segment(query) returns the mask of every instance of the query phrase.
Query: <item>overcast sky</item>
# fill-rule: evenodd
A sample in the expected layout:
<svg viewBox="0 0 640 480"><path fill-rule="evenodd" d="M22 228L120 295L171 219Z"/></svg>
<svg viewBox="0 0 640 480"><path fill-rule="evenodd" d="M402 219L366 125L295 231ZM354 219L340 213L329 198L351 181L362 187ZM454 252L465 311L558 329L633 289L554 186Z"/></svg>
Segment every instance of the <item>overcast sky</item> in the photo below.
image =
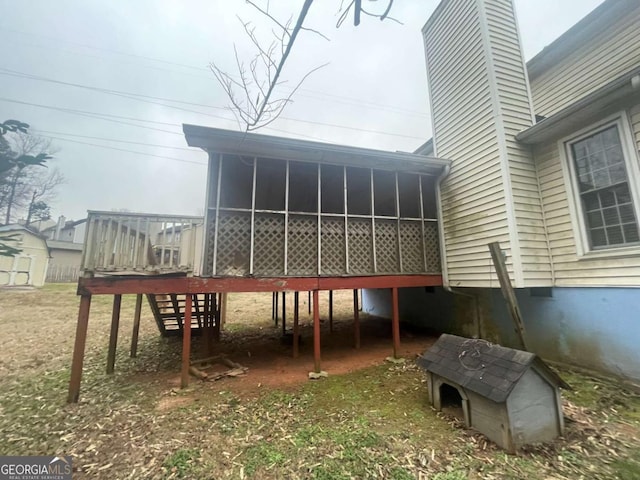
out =
<svg viewBox="0 0 640 480"><path fill-rule="evenodd" d="M55 138L57 164L67 179L51 209L54 217L82 218L88 209L99 210L123 209L156 213L203 214L206 153L187 147L180 128L182 123L239 129L227 107L228 101L207 66L212 61L234 73L233 43L243 57L249 53L238 15L254 24L262 35L271 24L240 0L0 0L0 42L3 60L0 66L0 120L15 118L30 124L34 133ZM305 23L330 37L330 42L308 31L302 34L282 75L292 85L314 66L330 64L309 77L279 120L260 133L383 149L412 151L431 136L428 99L421 29L439 0L396 0L391 14L404 25L365 17L358 28L350 21L335 29L340 0L315 0ZM515 0L526 60L530 58L600 4L602 0ZM273 14L282 20L297 14L303 0L270 1ZM387 2L365 2L370 10L383 9Z"/></svg>

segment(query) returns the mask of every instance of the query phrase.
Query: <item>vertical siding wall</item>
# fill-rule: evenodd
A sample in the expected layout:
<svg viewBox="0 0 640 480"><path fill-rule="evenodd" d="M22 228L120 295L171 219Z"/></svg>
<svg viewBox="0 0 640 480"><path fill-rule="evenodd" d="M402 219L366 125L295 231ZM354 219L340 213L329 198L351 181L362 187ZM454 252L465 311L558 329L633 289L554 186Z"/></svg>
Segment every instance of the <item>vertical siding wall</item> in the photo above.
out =
<svg viewBox="0 0 640 480"><path fill-rule="evenodd" d="M620 16L617 23L600 28L595 35L578 44L571 54L554 62L545 69L533 68L537 61L535 57L530 64L530 78L533 104L537 115L549 116L615 79L640 64L640 2L626 0L625 15Z"/></svg>
<svg viewBox="0 0 640 480"><path fill-rule="evenodd" d="M507 254L508 269L516 286L521 287L548 283L550 279L549 259L535 168L528 151L517 144L514 135L532 124L528 89L511 0L443 0L423 29L431 103L436 154L453 161L451 172L441 189L442 225L446 249L447 278L451 286L477 287L498 285L492 266L487 244L498 240Z"/></svg>
<svg viewBox="0 0 640 480"><path fill-rule="evenodd" d="M543 203L548 229L549 244L555 273L555 286L640 286L640 256L623 256L594 259L585 257L578 258L576 244L569 208L569 194L564 179L558 143L554 141L535 147L534 154L538 169ZM640 159L640 103L628 110L629 117L638 155L634 160Z"/></svg>

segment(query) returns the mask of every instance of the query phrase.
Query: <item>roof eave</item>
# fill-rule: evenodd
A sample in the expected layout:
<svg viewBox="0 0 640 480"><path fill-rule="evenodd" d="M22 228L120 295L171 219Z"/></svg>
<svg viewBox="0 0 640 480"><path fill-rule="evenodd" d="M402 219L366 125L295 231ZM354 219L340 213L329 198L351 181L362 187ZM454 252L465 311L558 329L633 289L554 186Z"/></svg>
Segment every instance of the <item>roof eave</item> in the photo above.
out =
<svg viewBox="0 0 640 480"><path fill-rule="evenodd" d="M640 99L640 66L586 96L551 116L522 131L516 135L516 139L523 144L533 145L559 138L579 129L586 124L614 113L626 107L630 100ZM633 79L638 76L638 80Z"/></svg>
<svg viewBox="0 0 640 480"><path fill-rule="evenodd" d="M201 148L209 152L217 153L266 157L317 163L329 163L349 166L372 167L413 171L436 174L452 162L448 160L411 153L386 151L280 137L184 124L183 129L188 145Z"/></svg>

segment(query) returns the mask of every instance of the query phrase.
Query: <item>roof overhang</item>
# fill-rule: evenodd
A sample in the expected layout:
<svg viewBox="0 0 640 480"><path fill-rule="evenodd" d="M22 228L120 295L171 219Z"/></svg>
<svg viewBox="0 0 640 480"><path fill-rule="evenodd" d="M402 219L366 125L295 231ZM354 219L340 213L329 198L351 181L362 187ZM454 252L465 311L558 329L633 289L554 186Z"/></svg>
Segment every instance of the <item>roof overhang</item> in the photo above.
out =
<svg viewBox="0 0 640 480"><path fill-rule="evenodd" d="M640 101L640 66L606 85L587 95L574 103L516 135L516 139L522 143L532 145L554 140L570 134L600 119L625 109L633 102Z"/></svg>
<svg viewBox="0 0 640 480"><path fill-rule="evenodd" d="M279 137L185 124L183 129L188 145L201 148L210 153L228 154L281 159L313 163L340 165L402 171L434 175L438 175L451 161L412 153L394 152Z"/></svg>

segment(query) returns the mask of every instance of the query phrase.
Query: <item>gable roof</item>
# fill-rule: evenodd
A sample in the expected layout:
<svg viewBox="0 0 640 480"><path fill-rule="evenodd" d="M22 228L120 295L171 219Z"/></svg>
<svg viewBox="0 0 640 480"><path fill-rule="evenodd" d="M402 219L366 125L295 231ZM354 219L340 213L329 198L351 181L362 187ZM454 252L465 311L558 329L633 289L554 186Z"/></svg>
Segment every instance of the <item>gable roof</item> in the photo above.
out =
<svg viewBox="0 0 640 480"><path fill-rule="evenodd" d="M443 334L433 346L429 349L416 362L423 368L498 403L504 402L520 379L529 368L533 368L556 387L570 388L567 384L536 355L532 353L513 349L490 343L480 339L471 339L447 334Z"/></svg>
<svg viewBox="0 0 640 480"><path fill-rule="evenodd" d="M17 231L24 231L46 242L46 237L40 233L23 225L19 224L8 224L6 225L0 226L0 233L5 233Z"/></svg>

